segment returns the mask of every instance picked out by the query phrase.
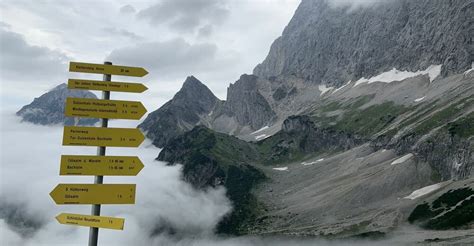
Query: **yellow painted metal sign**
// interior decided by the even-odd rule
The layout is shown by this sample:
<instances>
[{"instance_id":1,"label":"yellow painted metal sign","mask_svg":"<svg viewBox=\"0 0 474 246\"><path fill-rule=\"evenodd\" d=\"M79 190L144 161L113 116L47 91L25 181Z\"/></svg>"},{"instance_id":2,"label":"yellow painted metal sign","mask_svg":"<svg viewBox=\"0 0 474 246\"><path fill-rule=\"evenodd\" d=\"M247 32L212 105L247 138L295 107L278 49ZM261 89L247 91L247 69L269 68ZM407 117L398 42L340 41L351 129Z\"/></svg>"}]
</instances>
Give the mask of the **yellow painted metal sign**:
<instances>
[{"instance_id":1,"label":"yellow painted metal sign","mask_svg":"<svg viewBox=\"0 0 474 246\"><path fill-rule=\"evenodd\" d=\"M144 166L138 157L132 156L96 156L74 155L61 155L60 175L83 175L106 176L136 176L141 171Z\"/></svg>"},{"instance_id":2,"label":"yellow painted metal sign","mask_svg":"<svg viewBox=\"0 0 474 246\"><path fill-rule=\"evenodd\" d=\"M66 213L62 213L55 217L59 223L64 224L81 226L101 228L120 230L123 230L124 224L125 219L121 218L108 217L102 216L96 216Z\"/></svg>"},{"instance_id":3,"label":"yellow painted metal sign","mask_svg":"<svg viewBox=\"0 0 474 246\"><path fill-rule=\"evenodd\" d=\"M135 194L136 184L58 184L50 194L50 195L57 204L135 204Z\"/></svg>"},{"instance_id":4,"label":"yellow painted metal sign","mask_svg":"<svg viewBox=\"0 0 474 246\"><path fill-rule=\"evenodd\" d=\"M123 147L137 147L144 141L145 137L139 129L133 128L113 128L91 127L64 126L63 139L63 145L82 146L100 146Z\"/></svg>"},{"instance_id":5,"label":"yellow painted metal sign","mask_svg":"<svg viewBox=\"0 0 474 246\"><path fill-rule=\"evenodd\" d=\"M67 98L66 100L65 115L71 117L80 117L101 118L124 119L139 119L147 112L145 108L141 102L135 101L109 100L105 100L85 98Z\"/></svg>"},{"instance_id":6,"label":"yellow painted metal sign","mask_svg":"<svg viewBox=\"0 0 474 246\"><path fill-rule=\"evenodd\" d=\"M141 67L132 67L116 65L94 64L90 63L70 62L69 71L74 72L89 73L102 74L121 75L126 76L142 77L149 73L143 68Z\"/></svg>"},{"instance_id":7,"label":"yellow painted metal sign","mask_svg":"<svg viewBox=\"0 0 474 246\"><path fill-rule=\"evenodd\" d=\"M127 92L140 93L146 91L148 88L141 83L125 82L102 81L94 80L68 79L68 88L71 89L97 90L102 91L108 91Z\"/></svg>"}]
</instances>

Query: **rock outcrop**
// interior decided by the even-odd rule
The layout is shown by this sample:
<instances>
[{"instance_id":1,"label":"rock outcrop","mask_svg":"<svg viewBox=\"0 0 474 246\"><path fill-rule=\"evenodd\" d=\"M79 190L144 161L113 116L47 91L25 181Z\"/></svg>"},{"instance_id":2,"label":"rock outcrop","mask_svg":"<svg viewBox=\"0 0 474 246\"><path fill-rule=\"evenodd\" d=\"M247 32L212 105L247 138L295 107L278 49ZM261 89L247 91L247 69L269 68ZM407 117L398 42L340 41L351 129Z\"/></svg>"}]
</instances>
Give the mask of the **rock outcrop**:
<instances>
[{"instance_id":1,"label":"rock outcrop","mask_svg":"<svg viewBox=\"0 0 474 246\"><path fill-rule=\"evenodd\" d=\"M238 81L228 87L227 96L223 113L228 116L235 117L236 121L242 126L250 126L250 129L255 130L260 128L272 122L276 118L276 114L272 109L263 95L259 92L257 82L257 77L253 75L247 75L243 74Z\"/></svg>"},{"instance_id":2,"label":"rock outcrop","mask_svg":"<svg viewBox=\"0 0 474 246\"><path fill-rule=\"evenodd\" d=\"M75 125L75 119L64 115L65 102L67 97L84 98L90 98L97 99L96 95L87 90L80 90L68 89L66 84L60 84L48 92L33 100L33 102L22 107L15 115L22 117L22 121L30 122L35 124L46 125L60 124L69 125ZM99 119L91 118L78 118L77 125L92 125L99 121Z\"/></svg>"}]
</instances>

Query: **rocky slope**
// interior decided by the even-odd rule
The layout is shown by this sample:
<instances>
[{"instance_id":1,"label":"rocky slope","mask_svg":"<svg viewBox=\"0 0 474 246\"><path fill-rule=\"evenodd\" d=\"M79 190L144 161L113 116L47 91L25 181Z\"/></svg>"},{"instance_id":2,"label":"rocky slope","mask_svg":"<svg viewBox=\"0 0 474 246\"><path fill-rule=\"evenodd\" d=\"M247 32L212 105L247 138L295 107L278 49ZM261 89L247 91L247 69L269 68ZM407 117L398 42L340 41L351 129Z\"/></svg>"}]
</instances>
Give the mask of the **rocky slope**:
<instances>
[{"instance_id":1,"label":"rocky slope","mask_svg":"<svg viewBox=\"0 0 474 246\"><path fill-rule=\"evenodd\" d=\"M292 75L306 80L312 83L340 86L350 80L355 81L363 77L368 78L393 68L411 71L424 70L431 65L443 65L442 76L464 72L471 67L473 49L471 35L473 28L474 1L411 0L380 1L369 7L350 9L350 5L334 1L318 0L302 0L294 16L280 37L274 42L266 59L254 69L254 74L263 78Z\"/></svg>"},{"instance_id":2,"label":"rocky slope","mask_svg":"<svg viewBox=\"0 0 474 246\"><path fill-rule=\"evenodd\" d=\"M67 84L60 84L48 92L35 99L29 104L22 107L16 114L18 116L22 118L22 121L30 122L35 124L46 125L58 124L71 125L75 124L74 118L64 116L64 111L66 99L67 97L86 98L92 98L97 99L96 95L89 91L81 90L73 90L67 89ZM88 118L79 118L77 124L78 125L92 125L99 121L98 119Z\"/></svg>"}]
</instances>

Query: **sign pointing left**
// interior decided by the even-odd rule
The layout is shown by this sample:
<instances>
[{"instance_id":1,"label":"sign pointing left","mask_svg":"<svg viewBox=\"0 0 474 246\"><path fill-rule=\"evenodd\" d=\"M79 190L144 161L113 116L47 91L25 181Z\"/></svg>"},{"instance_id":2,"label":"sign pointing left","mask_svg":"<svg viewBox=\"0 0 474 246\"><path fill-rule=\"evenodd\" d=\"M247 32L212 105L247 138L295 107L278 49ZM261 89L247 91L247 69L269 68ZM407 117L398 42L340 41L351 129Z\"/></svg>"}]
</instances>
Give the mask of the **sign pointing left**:
<instances>
[{"instance_id":1,"label":"sign pointing left","mask_svg":"<svg viewBox=\"0 0 474 246\"><path fill-rule=\"evenodd\" d=\"M50 193L50 195L57 204L135 204L135 194L136 184L58 184Z\"/></svg>"},{"instance_id":2,"label":"sign pointing left","mask_svg":"<svg viewBox=\"0 0 474 246\"><path fill-rule=\"evenodd\" d=\"M119 218L99 216L95 216L76 214L62 213L55 217L59 223L64 224L91 227L111 229L119 230L123 230L124 226L124 218Z\"/></svg>"},{"instance_id":3,"label":"sign pointing left","mask_svg":"<svg viewBox=\"0 0 474 246\"><path fill-rule=\"evenodd\" d=\"M141 67L133 67L114 65L98 64L88 63L74 62L70 62L69 71L72 72L90 73L101 74L120 75L125 76L142 77L149 73L143 68Z\"/></svg>"}]
</instances>

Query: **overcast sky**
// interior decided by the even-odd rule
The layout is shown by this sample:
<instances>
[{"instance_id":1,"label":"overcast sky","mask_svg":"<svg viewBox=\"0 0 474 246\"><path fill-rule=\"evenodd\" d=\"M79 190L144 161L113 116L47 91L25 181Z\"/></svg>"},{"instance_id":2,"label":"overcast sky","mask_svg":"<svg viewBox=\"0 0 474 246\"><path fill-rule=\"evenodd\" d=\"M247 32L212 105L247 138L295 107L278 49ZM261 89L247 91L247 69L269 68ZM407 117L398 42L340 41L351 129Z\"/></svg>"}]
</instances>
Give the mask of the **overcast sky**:
<instances>
[{"instance_id":1,"label":"overcast sky","mask_svg":"<svg viewBox=\"0 0 474 246\"><path fill-rule=\"evenodd\" d=\"M44 0L1 0L0 5L0 32L1 56L0 60L1 98L4 107L18 108L60 83L65 82L69 78L82 78L101 79L100 75L87 75L68 73L67 64L70 60L96 63L100 63L107 59L116 64L145 67L150 73L147 77L138 79L123 77L112 78L118 81L143 81L151 90L139 96L151 112L174 95L188 75L194 75L204 83L221 99L225 98L227 85L236 81L242 73L251 73L254 66L264 59L273 40L279 36L290 19L300 1L294 0L156 0L145 1L119 0L84 1Z\"/></svg>"}]
</instances>

